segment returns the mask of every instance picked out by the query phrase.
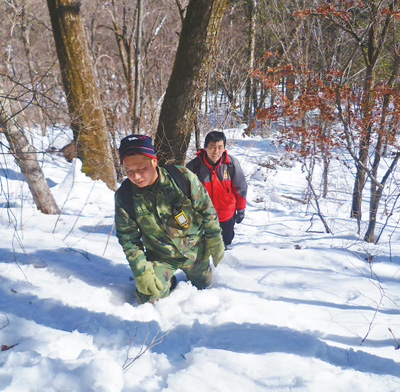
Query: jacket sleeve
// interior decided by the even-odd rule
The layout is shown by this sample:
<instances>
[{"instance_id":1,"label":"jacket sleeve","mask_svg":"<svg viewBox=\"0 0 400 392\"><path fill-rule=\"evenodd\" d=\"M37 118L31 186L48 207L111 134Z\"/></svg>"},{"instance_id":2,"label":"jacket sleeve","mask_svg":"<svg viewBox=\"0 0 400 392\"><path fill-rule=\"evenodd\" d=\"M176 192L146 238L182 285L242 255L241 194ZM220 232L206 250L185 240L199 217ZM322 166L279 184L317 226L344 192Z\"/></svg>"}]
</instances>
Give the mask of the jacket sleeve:
<instances>
[{"instance_id":1,"label":"jacket sleeve","mask_svg":"<svg viewBox=\"0 0 400 392\"><path fill-rule=\"evenodd\" d=\"M203 219L203 225L206 238L213 238L218 236L221 231L216 211L211 200L207 191L196 175L187 169L183 168L184 174L188 179L190 184L192 204L195 211L202 215Z\"/></svg>"},{"instance_id":2,"label":"jacket sleeve","mask_svg":"<svg viewBox=\"0 0 400 392\"><path fill-rule=\"evenodd\" d=\"M115 194L115 221L116 233L118 240L122 247L133 273L136 278L144 271L148 262L146 258L141 240L141 234L138 226L135 220L130 218L129 214L122 208L120 200L118 196L118 191Z\"/></svg>"},{"instance_id":3,"label":"jacket sleeve","mask_svg":"<svg viewBox=\"0 0 400 392\"><path fill-rule=\"evenodd\" d=\"M232 187L236 198L236 209L245 209L246 207L247 187L247 183L243 171L237 158L230 156L230 158L234 166L234 174L231 180Z\"/></svg>"}]
</instances>

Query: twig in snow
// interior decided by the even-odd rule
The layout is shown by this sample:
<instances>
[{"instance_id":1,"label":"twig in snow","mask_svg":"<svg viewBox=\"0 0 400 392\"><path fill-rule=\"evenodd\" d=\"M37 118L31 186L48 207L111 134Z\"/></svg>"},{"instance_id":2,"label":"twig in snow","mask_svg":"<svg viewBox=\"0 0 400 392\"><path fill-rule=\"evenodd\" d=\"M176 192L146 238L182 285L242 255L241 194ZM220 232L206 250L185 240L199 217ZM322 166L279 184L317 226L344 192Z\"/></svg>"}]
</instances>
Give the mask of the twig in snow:
<instances>
[{"instance_id":1,"label":"twig in snow","mask_svg":"<svg viewBox=\"0 0 400 392\"><path fill-rule=\"evenodd\" d=\"M130 351L132 341L130 341L130 345L128 350L127 359L126 359L124 364L123 364L122 368L124 372L128 371L132 366L134 362L147 352L149 349L161 343L162 343L163 339L168 335L170 331L168 331L162 335L160 337L159 335L159 331L158 331L151 341L149 342L151 343L146 344L147 338L148 340L149 333L147 333L145 340L143 344L140 348L139 352L135 357L131 358L129 358L129 349Z\"/></svg>"},{"instance_id":2,"label":"twig in snow","mask_svg":"<svg viewBox=\"0 0 400 392\"><path fill-rule=\"evenodd\" d=\"M67 238L73 231L78 221L82 215L82 213L84 209L88 203L88 201L93 191L96 184L96 182L94 181L85 201L80 211L79 212L73 225L69 231L65 236L63 239L65 241Z\"/></svg>"},{"instance_id":3,"label":"twig in snow","mask_svg":"<svg viewBox=\"0 0 400 392\"><path fill-rule=\"evenodd\" d=\"M5 328L9 325L9 321L8 317L5 313L1 313L5 316L6 320L5 326L4 324L1 328L0 326L0 330Z\"/></svg>"},{"instance_id":4,"label":"twig in snow","mask_svg":"<svg viewBox=\"0 0 400 392\"><path fill-rule=\"evenodd\" d=\"M395 347L396 350L400 349L400 344L393 333L391 329L392 328L388 328L389 331L392 335L394 339L397 344L397 347Z\"/></svg>"},{"instance_id":5,"label":"twig in snow","mask_svg":"<svg viewBox=\"0 0 400 392\"><path fill-rule=\"evenodd\" d=\"M302 204L309 204L310 200L309 199L305 200L297 198L291 196L281 195L281 196L290 200L292 200L298 202Z\"/></svg>"},{"instance_id":6,"label":"twig in snow","mask_svg":"<svg viewBox=\"0 0 400 392\"><path fill-rule=\"evenodd\" d=\"M6 345L1 345L1 351L5 351L9 350L14 347L18 345L20 343L17 343L10 346Z\"/></svg>"},{"instance_id":7,"label":"twig in snow","mask_svg":"<svg viewBox=\"0 0 400 392\"><path fill-rule=\"evenodd\" d=\"M364 338L362 339L361 344L364 343L372 329L374 321L379 311L383 301L383 299L385 296L385 292L377 275L373 272L372 268L372 264L370 262L369 267L370 265L371 277L371 282L377 287L380 292L381 296L378 304L376 308L373 316L370 322L368 330ZM376 283L372 280L374 276L378 283Z\"/></svg>"},{"instance_id":8,"label":"twig in snow","mask_svg":"<svg viewBox=\"0 0 400 392\"><path fill-rule=\"evenodd\" d=\"M113 231L115 224L115 222L113 222L113 224L109 233L107 240L106 245L103 252L102 256L104 257L104 256L106 252L106 250L108 246L109 241Z\"/></svg>"},{"instance_id":9,"label":"twig in snow","mask_svg":"<svg viewBox=\"0 0 400 392\"><path fill-rule=\"evenodd\" d=\"M317 214L321 221L325 229L325 232L329 234L333 234L326 221L322 214L318 200L318 197L316 193L312 184L311 176L310 175L306 177L309 187L314 197L315 205L316 203Z\"/></svg>"},{"instance_id":10,"label":"twig in snow","mask_svg":"<svg viewBox=\"0 0 400 392\"><path fill-rule=\"evenodd\" d=\"M388 214L385 222L376 239L374 243L377 244L383 232L387 225L389 220L392 216L397 202L400 196L400 193L399 193L396 198L394 202L391 210Z\"/></svg>"},{"instance_id":11,"label":"twig in snow","mask_svg":"<svg viewBox=\"0 0 400 392\"><path fill-rule=\"evenodd\" d=\"M69 247L68 246L67 251L75 252L80 254L88 260L90 260L89 257L88 253L87 251L83 251L75 249L71 247Z\"/></svg>"}]
</instances>

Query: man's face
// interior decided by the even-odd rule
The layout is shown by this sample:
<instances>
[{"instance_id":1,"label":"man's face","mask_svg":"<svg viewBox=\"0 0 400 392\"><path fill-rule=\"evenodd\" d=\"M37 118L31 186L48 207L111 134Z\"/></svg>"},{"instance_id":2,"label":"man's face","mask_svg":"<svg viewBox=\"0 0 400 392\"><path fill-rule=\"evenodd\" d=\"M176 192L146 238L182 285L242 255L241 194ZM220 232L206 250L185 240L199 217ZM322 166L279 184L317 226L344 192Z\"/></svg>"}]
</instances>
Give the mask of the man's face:
<instances>
[{"instance_id":1,"label":"man's face","mask_svg":"<svg viewBox=\"0 0 400 392\"><path fill-rule=\"evenodd\" d=\"M207 157L209 161L215 164L221 157L225 149L224 143L222 139L219 141L213 142L209 142L207 146L203 149L206 151Z\"/></svg>"},{"instance_id":2,"label":"man's face","mask_svg":"<svg viewBox=\"0 0 400 392\"><path fill-rule=\"evenodd\" d=\"M127 176L132 183L140 187L145 187L153 184L156 180L158 176L158 173L156 169L157 165L157 160L147 157L143 155L131 155L123 158L123 166L126 172Z\"/></svg>"}]
</instances>

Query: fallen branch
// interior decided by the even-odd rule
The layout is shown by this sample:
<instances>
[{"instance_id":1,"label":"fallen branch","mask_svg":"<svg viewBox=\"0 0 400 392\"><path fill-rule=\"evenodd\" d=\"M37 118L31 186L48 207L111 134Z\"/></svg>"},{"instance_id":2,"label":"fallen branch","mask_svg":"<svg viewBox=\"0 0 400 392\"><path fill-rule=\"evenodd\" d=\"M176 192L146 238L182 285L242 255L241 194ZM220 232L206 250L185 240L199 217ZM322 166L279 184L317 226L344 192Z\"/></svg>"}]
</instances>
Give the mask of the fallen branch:
<instances>
[{"instance_id":1,"label":"fallen branch","mask_svg":"<svg viewBox=\"0 0 400 392\"><path fill-rule=\"evenodd\" d=\"M282 197L298 202L302 204L309 204L310 200L305 200L296 198L291 196L281 195Z\"/></svg>"},{"instance_id":2,"label":"fallen branch","mask_svg":"<svg viewBox=\"0 0 400 392\"><path fill-rule=\"evenodd\" d=\"M159 330L148 345L147 343L146 345L147 338L148 340L149 333L147 333L145 340L143 344L140 348L139 353L133 358L129 358L129 351L131 347L132 341L131 339L130 344L128 351L127 357L122 367L123 371L125 372L129 370L132 366L134 362L140 358L143 355L151 348L161 343L162 343L163 339L168 335L170 331L168 331L159 337Z\"/></svg>"},{"instance_id":3,"label":"fallen branch","mask_svg":"<svg viewBox=\"0 0 400 392\"><path fill-rule=\"evenodd\" d=\"M392 328L388 328L389 331L392 335L394 339L397 344L397 347L395 347L396 350L400 349L400 344L393 333L391 329Z\"/></svg>"},{"instance_id":4,"label":"fallen branch","mask_svg":"<svg viewBox=\"0 0 400 392\"><path fill-rule=\"evenodd\" d=\"M115 225L115 222L113 222L113 224L109 233L106 243L102 256L104 257L110 238L112 235L113 230Z\"/></svg>"},{"instance_id":5,"label":"fallen branch","mask_svg":"<svg viewBox=\"0 0 400 392\"><path fill-rule=\"evenodd\" d=\"M372 317L371 321L370 321L368 330L364 338L362 339L361 344L363 344L366 340L374 325L374 322L383 302L383 298L385 297L385 292L378 277L374 272L372 268L373 264L369 262L369 266L371 274L371 283L375 285L378 289L380 293L380 299L378 304ZM374 283L376 282L373 280L375 280L379 283Z\"/></svg>"},{"instance_id":6,"label":"fallen branch","mask_svg":"<svg viewBox=\"0 0 400 392\"><path fill-rule=\"evenodd\" d=\"M5 313L1 313L5 316L6 320L5 326L4 324L2 327L1 325L0 330L7 327L9 325L9 321L8 317Z\"/></svg>"},{"instance_id":7,"label":"fallen branch","mask_svg":"<svg viewBox=\"0 0 400 392\"><path fill-rule=\"evenodd\" d=\"M312 184L312 178L310 174L307 178L306 178L310 189L314 197L315 205L316 203L317 214L325 228L326 233L331 234L333 234L328 225L321 211L320 206L318 201L318 197L316 193Z\"/></svg>"},{"instance_id":8,"label":"fallen branch","mask_svg":"<svg viewBox=\"0 0 400 392\"><path fill-rule=\"evenodd\" d=\"M18 345L20 343L17 343L10 346L6 345L1 345L1 351L5 351L9 350L14 347Z\"/></svg>"}]
</instances>

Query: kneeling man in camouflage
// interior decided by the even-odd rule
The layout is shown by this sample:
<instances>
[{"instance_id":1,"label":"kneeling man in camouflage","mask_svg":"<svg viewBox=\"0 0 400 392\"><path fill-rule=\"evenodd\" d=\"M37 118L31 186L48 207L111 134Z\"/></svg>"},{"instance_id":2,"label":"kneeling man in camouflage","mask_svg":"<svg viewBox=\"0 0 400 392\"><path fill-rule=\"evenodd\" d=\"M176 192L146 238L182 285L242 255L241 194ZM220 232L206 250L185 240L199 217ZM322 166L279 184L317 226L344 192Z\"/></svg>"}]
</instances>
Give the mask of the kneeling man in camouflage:
<instances>
[{"instance_id":1,"label":"kneeling man in camouflage","mask_svg":"<svg viewBox=\"0 0 400 392\"><path fill-rule=\"evenodd\" d=\"M180 268L192 284L199 289L207 288L211 284L212 276L209 259L211 255L215 268L224 256L224 245L217 215L209 195L195 174L183 167L168 165L160 168L150 137L143 135L131 135L122 139L119 150L120 160L128 178L121 185L115 195L115 217L116 233L136 280L136 289L135 293L139 303L152 302L167 296L176 284L175 271Z\"/></svg>"}]
</instances>

